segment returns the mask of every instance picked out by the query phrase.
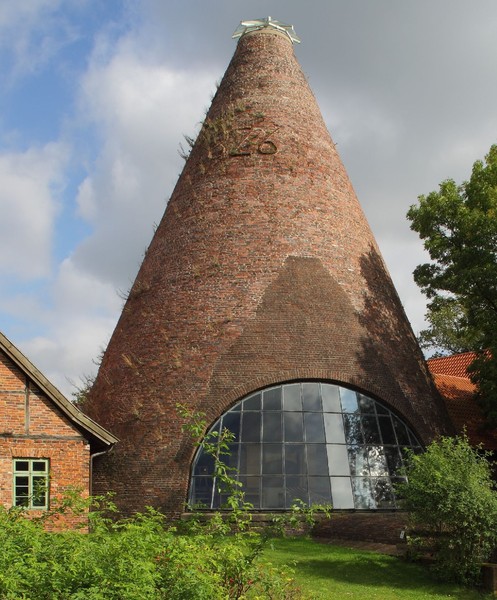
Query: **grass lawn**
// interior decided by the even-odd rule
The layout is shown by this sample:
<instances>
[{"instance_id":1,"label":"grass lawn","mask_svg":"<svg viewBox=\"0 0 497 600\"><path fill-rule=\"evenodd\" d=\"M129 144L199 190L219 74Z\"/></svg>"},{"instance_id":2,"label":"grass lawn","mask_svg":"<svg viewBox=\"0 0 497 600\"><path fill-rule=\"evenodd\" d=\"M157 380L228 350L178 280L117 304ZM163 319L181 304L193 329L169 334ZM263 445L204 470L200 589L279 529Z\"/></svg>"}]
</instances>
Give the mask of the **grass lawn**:
<instances>
[{"instance_id":1,"label":"grass lawn","mask_svg":"<svg viewBox=\"0 0 497 600\"><path fill-rule=\"evenodd\" d=\"M434 579L426 568L411 563L407 563L398 558L371 552L362 551L319 543L307 538L287 538L274 540L273 547L265 550L264 556L276 566L289 565L295 569L294 576L298 584L310 598L318 600L396 600L403 599L410 600L443 599L450 598L458 600L483 600L494 596L451 584L441 583Z\"/></svg>"}]
</instances>

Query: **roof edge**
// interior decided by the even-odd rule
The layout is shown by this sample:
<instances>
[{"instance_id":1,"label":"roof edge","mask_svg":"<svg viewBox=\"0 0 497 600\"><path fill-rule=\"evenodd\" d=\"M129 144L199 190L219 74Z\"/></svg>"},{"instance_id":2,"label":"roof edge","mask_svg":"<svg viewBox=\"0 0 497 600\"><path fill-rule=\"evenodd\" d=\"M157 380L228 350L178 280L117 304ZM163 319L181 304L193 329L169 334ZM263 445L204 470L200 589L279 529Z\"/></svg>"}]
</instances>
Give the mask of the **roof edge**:
<instances>
[{"instance_id":1,"label":"roof edge","mask_svg":"<svg viewBox=\"0 0 497 600\"><path fill-rule=\"evenodd\" d=\"M77 426L83 429L98 440L99 443L109 448L119 441L118 438L98 424L85 414L66 398L34 365L4 334L0 333L0 347L15 364L19 368L43 391L66 416L72 422Z\"/></svg>"}]
</instances>

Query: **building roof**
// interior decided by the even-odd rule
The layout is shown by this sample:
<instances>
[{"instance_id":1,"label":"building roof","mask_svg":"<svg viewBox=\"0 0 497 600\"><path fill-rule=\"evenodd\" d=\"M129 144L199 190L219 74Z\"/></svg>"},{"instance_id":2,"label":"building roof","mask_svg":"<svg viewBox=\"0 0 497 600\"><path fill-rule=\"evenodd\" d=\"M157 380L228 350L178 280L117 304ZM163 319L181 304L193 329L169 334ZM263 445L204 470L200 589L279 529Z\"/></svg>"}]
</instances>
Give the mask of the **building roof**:
<instances>
[{"instance_id":1,"label":"building roof","mask_svg":"<svg viewBox=\"0 0 497 600\"><path fill-rule=\"evenodd\" d=\"M8 357L45 395L70 421L83 435L92 445L96 451L109 449L119 440L117 438L86 415L65 397L32 363L7 337L0 332L0 348Z\"/></svg>"},{"instance_id":2,"label":"building roof","mask_svg":"<svg viewBox=\"0 0 497 600\"><path fill-rule=\"evenodd\" d=\"M454 355L428 359L427 363L430 370L433 373L449 375L456 377L463 377L467 378L467 368L474 360L477 356L475 352L466 352L464 353L454 354Z\"/></svg>"},{"instance_id":3,"label":"building roof","mask_svg":"<svg viewBox=\"0 0 497 600\"><path fill-rule=\"evenodd\" d=\"M476 388L467 375L466 369L476 356L475 352L468 352L449 356L427 360L428 367L433 376L435 384L439 392L444 399L451 419L457 432L462 434L465 430L470 442L474 445L482 445L485 450L497 450L497 429L486 429L484 416L475 398Z\"/></svg>"}]
</instances>

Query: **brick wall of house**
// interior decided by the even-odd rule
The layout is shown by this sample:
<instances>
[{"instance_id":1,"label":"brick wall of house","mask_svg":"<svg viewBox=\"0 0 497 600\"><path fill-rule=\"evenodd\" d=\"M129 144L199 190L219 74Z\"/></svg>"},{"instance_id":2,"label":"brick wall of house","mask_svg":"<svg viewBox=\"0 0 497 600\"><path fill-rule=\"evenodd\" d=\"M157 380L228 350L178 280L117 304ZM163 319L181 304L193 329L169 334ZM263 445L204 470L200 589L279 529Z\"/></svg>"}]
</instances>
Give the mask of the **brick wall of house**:
<instances>
[{"instance_id":1,"label":"brick wall of house","mask_svg":"<svg viewBox=\"0 0 497 600\"><path fill-rule=\"evenodd\" d=\"M150 503L176 515L184 508L195 444L182 430L176 406L178 402L204 412L209 425L246 393L269 385L293 380L316 379L342 383L381 400L404 418L424 443L449 430L448 417L424 364L424 360L350 182L296 58L289 39L273 30L243 35L144 260L102 362L87 408L90 415L122 440L113 453L96 464L95 490L116 490L118 503L129 512Z\"/></svg>"},{"instance_id":2,"label":"brick wall of house","mask_svg":"<svg viewBox=\"0 0 497 600\"><path fill-rule=\"evenodd\" d=\"M16 367L4 353L0 351L0 503L6 507L13 506L13 458L31 458L50 459L50 505L54 506L67 490L71 488L80 489L83 496L88 496L90 486L89 475L90 447L87 441L54 404L37 389L21 370ZM68 515L54 523L58 527L72 526L81 523L82 518ZM27 514L39 517L45 511L29 510Z\"/></svg>"}]
</instances>

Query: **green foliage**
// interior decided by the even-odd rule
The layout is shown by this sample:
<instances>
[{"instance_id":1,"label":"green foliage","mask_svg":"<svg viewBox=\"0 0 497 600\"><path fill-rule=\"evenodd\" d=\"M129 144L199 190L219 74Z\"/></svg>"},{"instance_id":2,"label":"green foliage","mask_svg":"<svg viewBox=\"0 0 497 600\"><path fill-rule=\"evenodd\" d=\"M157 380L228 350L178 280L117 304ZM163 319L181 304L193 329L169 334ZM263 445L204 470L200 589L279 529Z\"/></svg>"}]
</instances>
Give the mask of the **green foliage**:
<instances>
[{"instance_id":1,"label":"green foliage","mask_svg":"<svg viewBox=\"0 0 497 600\"><path fill-rule=\"evenodd\" d=\"M481 563L488 559L497 542L497 497L491 475L490 467L486 457L470 446L466 437L445 437L431 443L423 454L410 454L407 471L408 483L399 486L404 508L410 513L410 523L409 544L414 552L433 553L436 570L442 577L462 582L471 582L478 579Z\"/></svg>"},{"instance_id":2,"label":"green foliage","mask_svg":"<svg viewBox=\"0 0 497 600\"><path fill-rule=\"evenodd\" d=\"M431 259L430 263L419 265L414 272L415 281L430 300L427 317L431 327L422 333L421 341L428 346L451 352L455 350L473 350L479 353L480 359L472 374L472 379L478 386L480 399L490 424L497 424L497 197L497 145L493 145L484 161L475 162L470 179L458 187L452 179L440 183L439 190L418 198L419 204L411 206L407 215L413 229L419 234Z\"/></svg>"}]
</instances>

